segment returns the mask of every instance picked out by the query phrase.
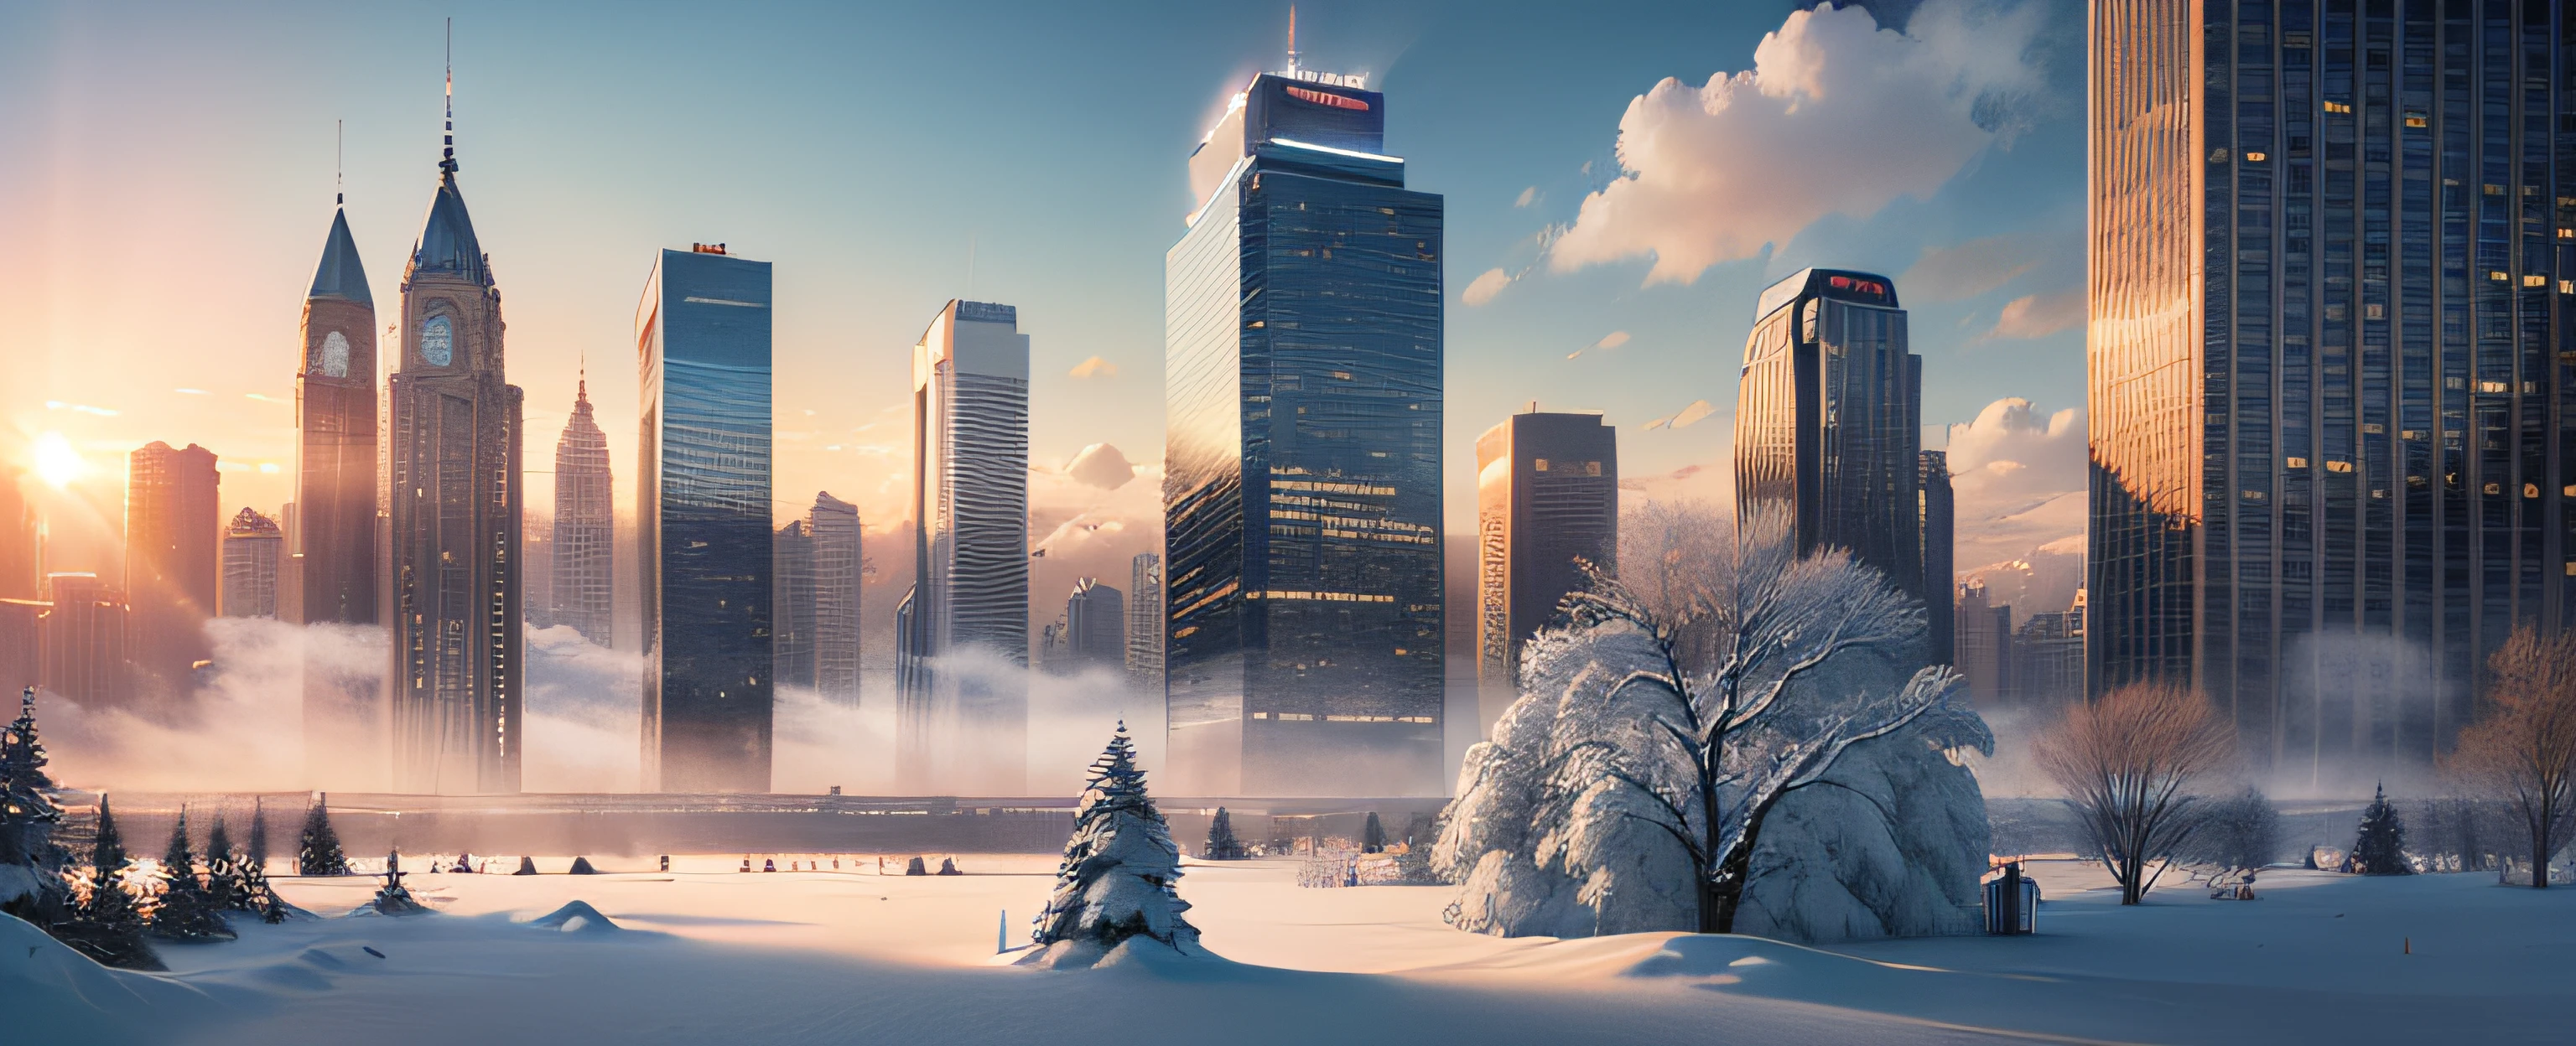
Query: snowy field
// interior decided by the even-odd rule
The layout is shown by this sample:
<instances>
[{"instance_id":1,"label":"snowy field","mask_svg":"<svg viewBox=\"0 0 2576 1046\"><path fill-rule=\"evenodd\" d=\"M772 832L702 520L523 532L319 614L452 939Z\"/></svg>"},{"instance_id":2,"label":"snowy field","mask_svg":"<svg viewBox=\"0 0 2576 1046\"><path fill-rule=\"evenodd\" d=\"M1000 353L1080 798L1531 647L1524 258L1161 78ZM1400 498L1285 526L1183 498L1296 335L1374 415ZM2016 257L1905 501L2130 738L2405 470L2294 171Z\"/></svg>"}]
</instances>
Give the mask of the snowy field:
<instances>
[{"instance_id":1,"label":"snowy field","mask_svg":"<svg viewBox=\"0 0 2576 1046\"><path fill-rule=\"evenodd\" d=\"M410 881L442 914L405 920L339 917L370 895L373 879L277 879L286 898L326 919L243 927L235 944L160 947L171 975L104 972L11 919L0 930L0 1011L33 1042L280 1043L618 1043L1469 1042L1912 1043L2074 1041L2193 1043L2568 1042L2576 984L2576 892L2499 888L2490 874L2371 879L2292 871L2266 873L2259 902L2214 902L2189 887L2158 890L2145 907L2122 910L2098 873L2059 863L2034 866L2049 895L2036 937L1905 940L1812 949L1741 937L1641 934L1593 940L1495 939L1443 926L1449 887L1296 888L1293 861L1191 866L1180 888L1208 948L1234 962L1051 971L1006 968L994 955L1002 911L1018 944L1050 885L1051 858L963 855L959 877L876 876L872 857L833 872L737 873L738 857L683 858L669 875L610 859L599 876L414 875ZM621 928L538 929L524 924L579 899Z\"/></svg>"}]
</instances>

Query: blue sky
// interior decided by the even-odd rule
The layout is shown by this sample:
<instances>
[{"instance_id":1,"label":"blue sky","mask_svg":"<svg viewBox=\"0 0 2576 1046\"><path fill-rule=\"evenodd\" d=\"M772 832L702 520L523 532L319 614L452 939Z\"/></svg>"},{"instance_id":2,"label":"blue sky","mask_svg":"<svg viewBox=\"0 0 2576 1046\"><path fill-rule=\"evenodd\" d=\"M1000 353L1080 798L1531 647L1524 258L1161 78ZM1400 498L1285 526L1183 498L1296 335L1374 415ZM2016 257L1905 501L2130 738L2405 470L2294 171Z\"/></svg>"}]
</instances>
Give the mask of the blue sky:
<instances>
[{"instance_id":1,"label":"blue sky","mask_svg":"<svg viewBox=\"0 0 2576 1046\"><path fill-rule=\"evenodd\" d=\"M226 502L275 509L288 487L258 463L289 464L297 310L331 212L334 120L345 120L350 219L386 311L436 177L443 17L454 15L460 178L505 297L511 379L528 390L531 462L550 450L583 356L621 478L633 465L633 309L655 248L711 240L776 265L781 500L829 486L885 526L900 500L909 348L942 300L962 295L1017 304L1035 350L1033 458L1050 467L1101 441L1149 463L1161 445L1162 254L1183 230L1186 155L1241 80L1282 63L1287 5L958 3L917 5L168 5L27 3L0 8L0 223L19 247L0 267L0 427L23 436L59 430L101 466L147 439L204 443L246 470L226 473ZM2026 32L1952 32L1945 61L2017 75L2005 130L1955 162L1888 148L1883 134L1788 138L1817 176L1856 179L1855 212L1790 218L1788 243L1652 285L1645 255L1559 270L1542 245L1621 171L1617 144L1630 103L1670 76L1689 88L1747 69L1794 4L1300 3L1300 46L1309 68L1366 72L1389 99L1387 149L1408 158L1412 186L1447 195L1449 518L1457 530L1472 518L1473 437L1519 405L1604 410L1621 429L1623 470L1658 497L1722 492L1737 367L1754 297L1771 279L1814 263L1896 275L1925 365L1925 421L1968 422L1997 399L2025 397L2046 414L2082 404L2082 270L2082 7L2070 1L1932 2L1926 10L2023 25ZM2017 460L2020 430L1995 433L1989 453L2032 481L1998 495L2008 502L2081 488L2080 423L2047 463ZM1062 482L1040 493L1068 512L1093 495L1140 511L1139 484L1110 495ZM1479 306L1463 302L1464 288L1492 268L1528 274ZM1702 142L1719 164L1772 164L1754 143ZM1923 191L1873 203L1865 183L1910 175ZM1645 429L1699 399L1715 412L1685 428ZM1117 372L1081 379L1067 372L1096 355ZM1618 331L1625 344L1567 358Z\"/></svg>"}]
</instances>

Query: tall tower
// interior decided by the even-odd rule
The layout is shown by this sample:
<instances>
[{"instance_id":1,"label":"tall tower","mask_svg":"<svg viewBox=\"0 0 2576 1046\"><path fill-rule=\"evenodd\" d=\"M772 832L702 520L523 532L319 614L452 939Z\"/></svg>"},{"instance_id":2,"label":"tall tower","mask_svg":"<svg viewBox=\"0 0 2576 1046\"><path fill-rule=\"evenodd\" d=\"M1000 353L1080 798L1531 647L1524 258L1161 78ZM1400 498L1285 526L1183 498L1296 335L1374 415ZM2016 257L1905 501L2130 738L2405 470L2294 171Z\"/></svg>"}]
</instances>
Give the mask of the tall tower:
<instances>
[{"instance_id":1,"label":"tall tower","mask_svg":"<svg viewBox=\"0 0 2576 1046\"><path fill-rule=\"evenodd\" d=\"M1065 612L1067 665L1049 665L1051 671L1075 672L1085 667L1123 668L1124 657L1125 605L1124 594L1094 577L1084 577L1079 579L1068 599Z\"/></svg>"},{"instance_id":2,"label":"tall tower","mask_svg":"<svg viewBox=\"0 0 2576 1046\"><path fill-rule=\"evenodd\" d=\"M663 792L767 792L771 783L774 686L772 504L772 265L728 255L722 245L695 245L691 251L660 251L637 313L641 403L637 514L643 645L643 780Z\"/></svg>"},{"instance_id":3,"label":"tall tower","mask_svg":"<svg viewBox=\"0 0 2576 1046\"><path fill-rule=\"evenodd\" d=\"M776 678L780 684L811 688L815 686L815 539L811 521L797 518L779 527L773 534L773 589L772 640Z\"/></svg>"},{"instance_id":4,"label":"tall tower","mask_svg":"<svg viewBox=\"0 0 2576 1046\"><path fill-rule=\"evenodd\" d=\"M1927 661L1932 664L1955 664L1955 604L1951 593L1954 582L1955 498L1946 452L1926 450L1919 453L1918 505L1923 585L1921 590L1926 612Z\"/></svg>"},{"instance_id":5,"label":"tall tower","mask_svg":"<svg viewBox=\"0 0 2576 1046\"><path fill-rule=\"evenodd\" d=\"M576 402L556 448L551 550L551 623L572 625L592 643L612 646L613 512L612 480L605 436L594 419L584 380L578 384Z\"/></svg>"},{"instance_id":6,"label":"tall tower","mask_svg":"<svg viewBox=\"0 0 2576 1046\"><path fill-rule=\"evenodd\" d=\"M1131 561L1130 590L1126 606L1125 661L1130 687L1146 697L1159 700L1164 696L1164 633L1165 619L1163 565L1159 553L1137 553Z\"/></svg>"},{"instance_id":7,"label":"tall tower","mask_svg":"<svg viewBox=\"0 0 2576 1046\"><path fill-rule=\"evenodd\" d=\"M523 393L505 382L502 301L458 186L451 107L437 190L402 281L401 356L389 383L388 546L380 596L392 643L387 684L396 790L417 793L505 793L519 790L523 755L523 640L519 557L522 487Z\"/></svg>"},{"instance_id":8,"label":"tall tower","mask_svg":"<svg viewBox=\"0 0 2576 1046\"><path fill-rule=\"evenodd\" d=\"M2425 767L2474 715L2474 681L2488 653L2520 624L2556 630L2576 623L2576 383L2567 364L2576 294L2576 141L2568 129L2571 10L2566 2L2180 4L2103 0L2090 21L2090 505L2086 639L2090 692L2150 678L2195 684L2231 716L2252 763L2308 787L2362 788L2390 766Z\"/></svg>"},{"instance_id":9,"label":"tall tower","mask_svg":"<svg viewBox=\"0 0 2576 1046\"><path fill-rule=\"evenodd\" d=\"M1435 795L1443 792L1444 568L1442 556L1443 198L1405 187L1405 160L1382 153L1385 98L1354 79L1301 69L1255 76L1188 161L1197 206L1166 258L1167 446L1167 779L1185 794L1266 796Z\"/></svg>"},{"instance_id":10,"label":"tall tower","mask_svg":"<svg viewBox=\"0 0 2576 1046\"><path fill-rule=\"evenodd\" d=\"M179 450L157 440L133 452L130 461L127 524L126 588L133 608L127 650L136 674L133 696L169 708L192 695L195 664L212 656L203 623L218 611L220 576L218 483L215 454L194 444Z\"/></svg>"},{"instance_id":11,"label":"tall tower","mask_svg":"<svg viewBox=\"0 0 2576 1046\"><path fill-rule=\"evenodd\" d=\"M813 655L813 685L827 701L854 708L860 704L861 640L861 599L864 567L860 518L856 507L825 492L818 492L807 521L812 543Z\"/></svg>"},{"instance_id":12,"label":"tall tower","mask_svg":"<svg viewBox=\"0 0 2576 1046\"><path fill-rule=\"evenodd\" d=\"M1618 538L1618 481L1616 431L1597 414L1533 411L1510 416L1478 438L1478 673L1481 726L1489 728L1516 696L1521 646L1554 619L1559 601L1583 585L1578 558L1615 575Z\"/></svg>"},{"instance_id":13,"label":"tall tower","mask_svg":"<svg viewBox=\"0 0 2576 1046\"><path fill-rule=\"evenodd\" d=\"M303 307L300 364L296 377L299 444L295 498L288 517L286 559L282 567L279 615L290 623L376 624L378 426L376 322L370 287L343 210L336 212Z\"/></svg>"},{"instance_id":14,"label":"tall tower","mask_svg":"<svg viewBox=\"0 0 2576 1046\"><path fill-rule=\"evenodd\" d=\"M910 791L1010 795L1025 789L1028 644L1028 400L1030 341L1017 330L1014 306L954 299L945 305L914 349L914 491L916 585L899 619L897 787Z\"/></svg>"}]
</instances>

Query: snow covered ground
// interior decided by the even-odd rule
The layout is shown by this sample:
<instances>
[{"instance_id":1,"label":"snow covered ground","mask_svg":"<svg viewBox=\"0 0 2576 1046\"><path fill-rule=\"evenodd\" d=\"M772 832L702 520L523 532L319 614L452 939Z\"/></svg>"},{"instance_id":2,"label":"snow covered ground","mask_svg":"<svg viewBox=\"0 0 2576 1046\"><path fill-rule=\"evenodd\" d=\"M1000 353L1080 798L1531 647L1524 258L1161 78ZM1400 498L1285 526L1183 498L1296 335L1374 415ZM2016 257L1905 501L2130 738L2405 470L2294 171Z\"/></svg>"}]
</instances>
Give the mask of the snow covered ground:
<instances>
[{"instance_id":1,"label":"snow covered ground","mask_svg":"<svg viewBox=\"0 0 2576 1046\"><path fill-rule=\"evenodd\" d=\"M1292 861L1192 866L1181 887L1208 947L1234 963L1058 972L1008 968L993 957L1003 910L1015 945L1046 894L1052 859L962 855L962 877L875 876L873 859L847 860L843 872L736 873L739 857L682 858L668 875L641 861L604 860L602 876L413 875L410 883L443 914L406 920L337 917L368 897L373 880L278 880L288 899L329 919L242 928L239 943L161 947L171 975L103 972L15 922L0 921L0 1010L34 1042L532 1042L728 1043L1152 1041L1902 1043L2068 1040L2190 1043L2564 1041L2576 992L2576 891L2528 892L2479 875L2370 879L2287 871L2266 873L2258 902L2213 902L2188 887L2158 890L2145 907L2121 910L2094 871L2045 863L2033 871L2048 891L2037 937L1887 941L1817 950L1748 938L1645 933L1592 940L1499 939L1456 932L1439 921L1448 887L1296 888ZM586 901L623 929L525 925L573 900ZM551 874L570 860L539 859Z\"/></svg>"}]
</instances>

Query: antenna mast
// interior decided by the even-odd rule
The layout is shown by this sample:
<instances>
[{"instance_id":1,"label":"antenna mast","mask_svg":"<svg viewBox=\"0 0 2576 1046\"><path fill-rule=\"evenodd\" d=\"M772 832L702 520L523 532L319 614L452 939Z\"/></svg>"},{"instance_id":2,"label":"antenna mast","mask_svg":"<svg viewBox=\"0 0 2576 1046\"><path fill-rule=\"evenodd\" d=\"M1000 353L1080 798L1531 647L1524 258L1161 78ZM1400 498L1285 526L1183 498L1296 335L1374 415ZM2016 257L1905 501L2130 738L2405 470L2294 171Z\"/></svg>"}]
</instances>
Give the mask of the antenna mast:
<instances>
[{"instance_id":1,"label":"antenna mast","mask_svg":"<svg viewBox=\"0 0 2576 1046\"><path fill-rule=\"evenodd\" d=\"M344 172L345 168L345 120L335 120L335 204L345 204Z\"/></svg>"},{"instance_id":2,"label":"antenna mast","mask_svg":"<svg viewBox=\"0 0 2576 1046\"><path fill-rule=\"evenodd\" d=\"M1287 71L1293 77L1298 70L1298 52L1296 44L1296 9L1292 4L1291 8L1288 28Z\"/></svg>"},{"instance_id":3,"label":"antenna mast","mask_svg":"<svg viewBox=\"0 0 2576 1046\"><path fill-rule=\"evenodd\" d=\"M453 139L453 105L452 16L446 20L445 122L442 160L439 167L442 171L452 174L458 169L454 158Z\"/></svg>"}]
</instances>

